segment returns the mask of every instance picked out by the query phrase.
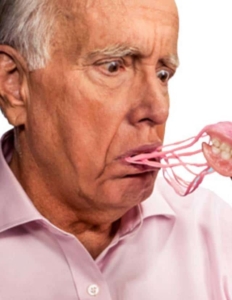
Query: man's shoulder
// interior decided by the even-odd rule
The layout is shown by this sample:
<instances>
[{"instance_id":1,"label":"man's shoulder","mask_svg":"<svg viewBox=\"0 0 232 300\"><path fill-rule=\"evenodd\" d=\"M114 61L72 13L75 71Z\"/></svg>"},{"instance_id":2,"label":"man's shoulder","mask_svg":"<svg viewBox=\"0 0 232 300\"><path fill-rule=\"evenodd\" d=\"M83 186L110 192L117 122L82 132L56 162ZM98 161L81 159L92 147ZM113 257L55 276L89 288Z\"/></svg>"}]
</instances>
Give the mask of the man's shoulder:
<instances>
[{"instance_id":1,"label":"man's shoulder","mask_svg":"<svg viewBox=\"0 0 232 300\"><path fill-rule=\"evenodd\" d=\"M183 264L188 268L190 261L195 263L196 267L202 268L208 272L220 276L215 280L222 280L223 284L228 285L232 283L232 207L213 192L207 189L200 187L193 193L185 197L178 196L175 192L164 180L159 178L156 183L153 194L141 205L145 212L144 227L144 231L149 230L150 236L153 237L155 231L158 226L158 232L162 232L161 240L166 237L165 246L162 247L164 253L168 253L170 257L178 257L179 253L182 253ZM152 238L150 238L151 243L154 243Z\"/></svg>"},{"instance_id":2,"label":"man's shoulder","mask_svg":"<svg viewBox=\"0 0 232 300\"><path fill-rule=\"evenodd\" d=\"M163 178L158 178L154 190L152 194L142 205L144 213L144 220L147 217L158 216L156 215L172 218L180 227L190 228L195 231L204 231L210 234L216 235L222 239L226 236L231 240L231 251L232 249L232 207L212 191L205 188L200 187L193 193L187 196L183 197L176 194L172 187L169 186Z\"/></svg>"},{"instance_id":3,"label":"man's shoulder","mask_svg":"<svg viewBox=\"0 0 232 300\"><path fill-rule=\"evenodd\" d=\"M205 217L210 214L214 217L218 217L219 215L223 215L225 219L229 218L232 223L232 206L231 206L217 195L217 194L210 190L203 187L199 187L196 191L189 195L185 196L180 196L176 194L172 187L169 186L166 181L162 178L158 178L156 183L155 188L153 193L149 199L150 203L153 200L155 206L155 201L156 197L161 197L162 201L166 202L177 215L183 213L196 213Z\"/></svg>"}]
</instances>

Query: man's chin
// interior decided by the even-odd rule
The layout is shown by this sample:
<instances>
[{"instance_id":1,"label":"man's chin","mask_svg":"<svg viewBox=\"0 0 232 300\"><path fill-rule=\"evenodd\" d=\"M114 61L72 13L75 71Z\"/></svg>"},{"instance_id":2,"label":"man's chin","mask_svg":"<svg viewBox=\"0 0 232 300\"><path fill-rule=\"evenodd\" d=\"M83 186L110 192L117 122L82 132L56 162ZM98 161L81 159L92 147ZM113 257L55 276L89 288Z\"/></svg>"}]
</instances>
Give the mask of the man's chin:
<instances>
[{"instance_id":1,"label":"man's chin","mask_svg":"<svg viewBox=\"0 0 232 300\"><path fill-rule=\"evenodd\" d=\"M129 205L133 204L136 205L147 199L152 193L154 188L155 181L157 177L157 172L146 172L148 173L144 173L135 175L130 175L126 176L116 183L117 185L115 188L115 193L116 191L120 193L120 195L117 199L122 199L120 202L124 204L126 203Z\"/></svg>"}]
</instances>

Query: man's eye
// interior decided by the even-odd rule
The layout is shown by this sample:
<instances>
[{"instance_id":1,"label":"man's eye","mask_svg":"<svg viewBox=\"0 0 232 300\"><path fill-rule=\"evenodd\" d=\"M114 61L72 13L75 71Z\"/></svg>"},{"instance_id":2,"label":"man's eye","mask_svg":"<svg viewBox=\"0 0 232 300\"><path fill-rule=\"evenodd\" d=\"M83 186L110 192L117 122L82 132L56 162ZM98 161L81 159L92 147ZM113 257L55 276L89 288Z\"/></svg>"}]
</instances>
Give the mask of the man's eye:
<instances>
[{"instance_id":1,"label":"man's eye","mask_svg":"<svg viewBox=\"0 0 232 300\"><path fill-rule=\"evenodd\" d=\"M108 72L113 73L117 72L120 68L122 64L118 61L111 61L113 62L106 63L106 67Z\"/></svg>"},{"instance_id":2,"label":"man's eye","mask_svg":"<svg viewBox=\"0 0 232 300\"><path fill-rule=\"evenodd\" d=\"M157 76L161 81L165 83L169 81L167 80L169 80L171 76L170 72L169 72L166 70L160 70L157 74Z\"/></svg>"},{"instance_id":3,"label":"man's eye","mask_svg":"<svg viewBox=\"0 0 232 300\"><path fill-rule=\"evenodd\" d=\"M103 62L98 64L105 73L108 74L113 75L118 73L119 71L123 66L123 62L119 60L117 60L113 61Z\"/></svg>"}]
</instances>

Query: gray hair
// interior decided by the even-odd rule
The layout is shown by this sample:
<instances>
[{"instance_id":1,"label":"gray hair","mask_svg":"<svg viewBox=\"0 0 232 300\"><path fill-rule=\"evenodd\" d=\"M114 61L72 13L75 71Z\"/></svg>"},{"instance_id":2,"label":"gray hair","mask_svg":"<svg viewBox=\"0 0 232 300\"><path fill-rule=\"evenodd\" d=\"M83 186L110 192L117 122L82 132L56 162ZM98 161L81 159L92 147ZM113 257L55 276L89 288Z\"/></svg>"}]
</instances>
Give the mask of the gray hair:
<instances>
[{"instance_id":1,"label":"gray hair","mask_svg":"<svg viewBox=\"0 0 232 300\"><path fill-rule=\"evenodd\" d=\"M55 19L54 5L52 5L50 0L0 0L0 44L8 45L18 50L27 62L30 70L34 70L39 68L43 68L49 58L49 49L51 37L52 36Z\"/></svg>"}]
</instances>

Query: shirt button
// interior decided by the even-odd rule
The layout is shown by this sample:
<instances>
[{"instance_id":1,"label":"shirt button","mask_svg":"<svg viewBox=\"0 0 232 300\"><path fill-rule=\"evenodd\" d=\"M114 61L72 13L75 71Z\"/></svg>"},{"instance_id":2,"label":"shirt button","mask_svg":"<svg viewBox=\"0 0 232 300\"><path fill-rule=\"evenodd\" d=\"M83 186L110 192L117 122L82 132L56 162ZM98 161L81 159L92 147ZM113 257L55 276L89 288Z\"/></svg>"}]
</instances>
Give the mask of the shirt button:
<instances>
[{"instance_id":1,"label":"shirt button","mask_svg":"<svg viewBox=\"0 0 232 300\"><path fill-rule=\"evenodd\" d=\"M89 286L88 289L88 293L90 296L94 296L98 295L98 294L100 290L98 286L99 285L93 284Z\"/></svg>"}]
</instances>

